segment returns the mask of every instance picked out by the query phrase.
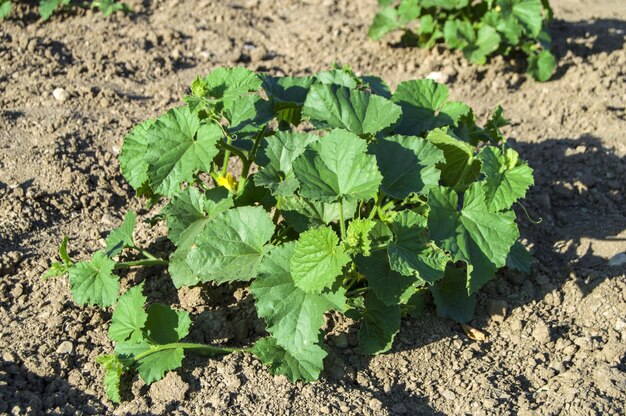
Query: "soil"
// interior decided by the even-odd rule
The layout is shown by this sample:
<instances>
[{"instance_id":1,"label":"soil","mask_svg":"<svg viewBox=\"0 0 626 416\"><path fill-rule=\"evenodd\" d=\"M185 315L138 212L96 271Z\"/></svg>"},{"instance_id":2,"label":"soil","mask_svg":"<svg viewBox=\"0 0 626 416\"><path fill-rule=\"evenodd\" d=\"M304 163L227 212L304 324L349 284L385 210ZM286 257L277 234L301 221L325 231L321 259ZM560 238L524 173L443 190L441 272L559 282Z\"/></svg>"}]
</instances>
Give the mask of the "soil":
<instances>
[{"instance_id":1,"label":"soil","mask_svg":"<svg viewBox=\"0 0 626 416\"><path fill-rule=\"evenodd\" d=\"M31 4L20 3L16 14L0 26L0 413L15 415L131 414L136 415L395 415L438 414L461 415L619 415L626 410L626 267L615 265L626 250L626 47L626 7L623 0L553 0L556 19L551 26L560 67L553 81L538 84L523 74L523 63L496 58L489 66L475 67L440 46L430 51L395 47L398 35L377 43L366 38L367 27L376 10L376 1L285 0L191 1L133 1L129 2L136 13L130 16L116 15L108 19L87 10L61 14L41 24ZM456 98L470 103L483 118L499 103L513 124L505 131L536 171L536 183L525 205L531 218L543 220L535 225L520 210L522 236L535 257L531 276L504 271L480 293L478 311L471 325L487 335L486 342L471 341L456 323L437 318L431 306L420 319L405 319L391 353L363 358L355 347L355 327L333 316L329 317L331 355L320 382L292 385L286 378L270 376L252 355L238 354L216 359L188 356L183 368L149 387L134 377L121 405L115 406L105 398L95 357L112 349L105 330L111 313L94 308L79 308L72 302L67 279L40 280L63 235L71 235L72 255L82 259L101 246L103 235L132 207L144 218L149 215L121 177L116 157L125 134L133 125L178 104L191 80L219 65L239 65L276 74L300 75L327 68L334 62L351 64L357 72L380 75L392 84L438 72ZM243 345L263 331L245 287L198 288L176 291L160 269L152 269L123 277L130 284L147 278L149 295L189 310L194 316L194 339ZM158 251L168 249L161 230L145 228L137 236Z\"/></svg>"}]
</instances>

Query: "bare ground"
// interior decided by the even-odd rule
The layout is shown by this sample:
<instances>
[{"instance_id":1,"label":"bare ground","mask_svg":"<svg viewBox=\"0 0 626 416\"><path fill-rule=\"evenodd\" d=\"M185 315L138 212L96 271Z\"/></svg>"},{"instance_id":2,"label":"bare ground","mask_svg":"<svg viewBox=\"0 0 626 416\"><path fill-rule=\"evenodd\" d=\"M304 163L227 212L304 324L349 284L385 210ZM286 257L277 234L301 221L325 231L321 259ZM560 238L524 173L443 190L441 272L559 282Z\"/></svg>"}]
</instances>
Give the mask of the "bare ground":
<instances>
[{"instance_id":1,"label":"bare ground","mask_svg":"<svg viewBox=\"0 0 626 416\"><path fill-rule=\"evenodd\" d=\"M491 66L475 67L442 48L428 51L392 47L397 38L378 43L368 40L365 32L376 9L374 1L177 1L131 2L137 14L106 19L89 11L61 15L42 25L27 6L20 6L18 16L0 25L0 414L60 414L291 415L344 414L354 415L453 414L619 415L626 409L626 297L625 266L609 266L609 260L626 251L626 47L626 7L622 0L553 0L557 18L552 27L560 67L554 81L540 84L526 78L521 63L495 59ZM116 157L124 135L134 124L178 104L189 82L219 65L242 64L256 70L297 76L326 68L334 62L351 64L358 72L380 75L392 84L442 71L454 97L471 103L481 116L500 103L513 124L506 132L535 169L537 180L526 205L531 216L544 219L538 226L523 218L522 234L536 256L531 277L505 272L482 291L474 325L489 336L485 343L470 341L455 323L437 318L431 307L420 320L406 319L390 353L372 358L360 356L355 349L355 329L344 320L328 317L333 331L328 369L318 383L292 385L284 378L270 376L254 357L240 354L217 359L189 357L181 370L148 388L135 378L123 404L116 407L104 398L100 371L93 358L112 349L106 333L110 312L74 306L66 279L44 282L40 278L63 235L70 235L74 256L84 258L99 247L106 233L130 207L148 216L120 176ZM166 300L193 313L195 322L191 335L198 340L244 345L263 331L244 287L195 289L176 292L163 271L156 269L126 276L124 281L137 282L147 278L151 298ZM143 229L138 236L158 250L168 249L159 230ZM69 100L59 103L51 94L58 86L69 92ZM488 312L503 303L508 314L503 321Z\"/></svg>"}]
</instances>

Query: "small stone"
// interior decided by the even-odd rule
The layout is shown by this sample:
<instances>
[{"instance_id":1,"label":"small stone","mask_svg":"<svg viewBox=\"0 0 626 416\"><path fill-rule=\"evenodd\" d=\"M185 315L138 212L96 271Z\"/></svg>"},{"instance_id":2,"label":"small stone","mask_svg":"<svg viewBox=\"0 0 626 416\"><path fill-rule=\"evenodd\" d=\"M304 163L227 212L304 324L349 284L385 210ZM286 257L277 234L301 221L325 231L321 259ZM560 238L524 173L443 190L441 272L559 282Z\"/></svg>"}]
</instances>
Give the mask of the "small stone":
<instances>
[{"instance_id":1,"label":"small stone","mask_svg":"<svg viewBox=\"0 0 626 416\"><path fill-rule=\"evenodd\" d=\"M501 300L489 300L487 304L487 309L491 319L495 322L503 322L506 316L507 305L505 301Z\"/></svg>"},{"instance_id":2,"label":"small stone","mask_svg":"<svg viewBox=\"0 0 626 416\"><path fill-rule=\"evenodd\" d=\"M11 291L11 295L15 298L17 299L23 295L24 291L23 285L18 283Z\"/></svg>"},{"instance_id":3,"label":"small stone","mask_svg":"<svg viewBox=\"0 0 626 416\"><path fill-rule=\"evenodd\" d=\"M440 72L435 71L430 73L425 77L439 83L447 83L449 80L449 75L445 74L446 73Z\"/></svg>"},{"instance_id":4,"label":"small stone","mask_svg":"<svg viewBox=\"0 0 626 416\"><path fill-rule=\"evenodd\" d=\"M60 88L55 88L52 93L53 97L58 101L60 102L64 102L68 100L69 98L69 94L65 89L58 87Z\"/></svg>"},{"instance_id":5,"label":"small stone","mask_svg":"<svg viewBox=\"0 0 626 416\"><path fill-rule=\"evenodd\" d=\"M56 351L59 354L72 354L74 347L71 341L63 341L58 347Z\"/></svg>"},{"instance_id":6,"label":"small stone","mask_svg":"<svg viewBox=\"0 0 626 416\"><path fill-rule=\"evenodd\" d=\"M616 331L621 332L625 329L626 329L626 320L622 319L624 318L619 317L616 322L615 326L614 327Z\"/></svg>"},{"instance_id":7,"label":"small stone","mask_svg":"<svg viewBox=\"0 0 626 416\"><path fill-rule=\"evenodd\" d=\"M608 265L614 267L618 267L626 264L626 253L619 253L611 258L608 263Z\"/></svg>"},{"instance_id":8,"label":"small stone","mask_svg":"<svg viewBox=\"0 0 626 416\"><path fill-rule=\"evenodd\" d=\"M535 326L532 333L532 337L540 343L543 344L547 344L550 340L550 331L547 325L543 322L538 322Z\"/></svg>"},{"instance_id":9,"label":"small stone","mask_svg":"<svg viewBox=\"0 0 626 416\"><path fill-rule=\"evenodd\" d=\"M368 403L370 409L376 411L380 411L383 407L383 405L381 401L375 398L372 398Z\"/></svg>"},{"instance_id":10,"label":"small stone","mask_svg":"<svg viewBox=\"0 0 626 416\"><path fill-rule=\"evenodd\" d=\"M448 389L447 389L442 392L443 397L444 397L448 400L452 401L455 400L456 396L456 394L452 391Z\"/></svg>"}]
</instances>

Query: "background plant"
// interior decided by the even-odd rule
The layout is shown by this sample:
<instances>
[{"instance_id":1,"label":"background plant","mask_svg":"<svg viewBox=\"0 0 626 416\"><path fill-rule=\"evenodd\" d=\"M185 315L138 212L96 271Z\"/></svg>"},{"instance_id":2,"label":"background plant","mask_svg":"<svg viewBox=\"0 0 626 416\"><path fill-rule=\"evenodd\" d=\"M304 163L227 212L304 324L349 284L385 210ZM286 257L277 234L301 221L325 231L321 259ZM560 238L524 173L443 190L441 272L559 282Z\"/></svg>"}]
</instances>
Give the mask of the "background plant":
<instances>
[{"instance_id":1,"label":"background plant","mask_svg":"<svg viewBox=\"0 0 626 416\"><path fill-rule=\"evenodd\" d=\"M443 42L452 49L460 49L468 60L476 64L485 64L490 56L497 55L507 56L513 53L520 52L528 56L528 73L534 78L540 81L547 81L555 71L556 60L550 51L551 39L548 29L553 13L548 0L484 0L480 1L460 0L378 0L381 10L375 17L369 31L369 36L376 40L388 33L397 30L404 31L403 42L425 48L432 48L435 44Z\"/></svg>"},{"instance_id":2,"label":"background plant","mask_svg":"<svg viewBox=\"0 0 626 416\"><path fill-rule=\"evenodd\" d=\"M97 9L106 17L118 11L122 11L126 13L130 12L130 8L125 3L114 0L100 0L84 1L62 0L40 0L39 7L39 13L42 19L43 20L47 20L55 13L65 8L78 7ZM0 21L10 14L13 2L12 0L0 0Z\"/></svg>"},{"instance_id":3,"label":"background plant","mask_svg":"<svg viewBox=\"0 0 626 416\"><path fill-rule=\"evenodd\" d=\"M504 265L528 272L531 258L520 242L513 205L533 183L532 170L507 143L499 128L507 123L499 107L481 128L470 106L448 99L448 88L429 80L402 81L393 94L380 77L358 76L348 68L336 68L306 77L275 77L238 67L217 69L193 82L186 104L136 126L125 139L119 158L123 175L149 206L163 206L153 221L166 221L174 249L168 259L158 258L137 244L133 236L137 215L128 211L121 226L109 233L105 249L95 253L90 260L75 262L68 254L68 238L62 241L59 257L44 277L68 275L73 296L78 305L114 306L108 337L116 343L115 351L98 359L106 370L105 383L110 399L120 401L120 379L125 372L137 372L146 383L161 379L166 372L180 367L186 351L213 355L241 351L253 353L276 374L283 374L293 381L318 379L326 353L322 329L326 312L338 311L359 322L359 348L368 355L389 351L403 315L419 316L420 308L432 296L439 315L464 323L473 317L477 291ZM139 284L120 294L120 279L115 270L164 265L176 287L249 281L258 315L266 321L269 336L258 340L250 347L236 348L186 342L191 320L189 313L148 301ZM238 160L236 171L227 169L232 158Z\"/></svg>"}]
</instances>

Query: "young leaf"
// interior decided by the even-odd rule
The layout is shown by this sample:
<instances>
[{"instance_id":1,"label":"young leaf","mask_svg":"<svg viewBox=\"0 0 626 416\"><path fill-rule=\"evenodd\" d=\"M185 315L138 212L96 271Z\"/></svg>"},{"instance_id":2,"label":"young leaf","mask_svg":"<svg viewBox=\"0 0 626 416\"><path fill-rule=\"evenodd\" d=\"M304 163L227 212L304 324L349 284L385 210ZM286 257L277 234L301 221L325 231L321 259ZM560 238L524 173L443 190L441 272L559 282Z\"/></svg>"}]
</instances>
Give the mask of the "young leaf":
<instances>
[{"instance_id":1,"label":"young leaf","mask_svg":"<svg viewBox=\"0 0 626 416\"><path fill-rule=\"evenodd\" d=\"M332 295L308 293L297 287L291 273L291 266L290 262L294 253L295 243L291 242L274 248L264 257L259 269L258 278L251 284L251 290L255 298L258 315L266 320L268 325L267 329L279 345L287 351L294 353L309 349L319 342L320 330L324 323L324 312L335 308L336 303L345 304L345 290Z\"/></svg>"},{"instance_id":2,"label":"young leaf","mask_svg":"<svg viewBox=\"0 0 626 416\"><path fill-rule=\"evenodd\" d=\"M158 304L151 304L147 311L147 318L145 322L145 331L151 341L157 344L163 344L176 343L188 335L191 322L188 312L182 311L176 311L166 305Z\"/></svg>"},{"instance_id":3,"label":"young leaf","mask_svg":"<svg viewBox=\"0 0 626 416\"><path fill-rule=\"evenodd\" d=\"M68 273L74 265L74 263L68 253L67 247L69 238L65 235L59 248L59 256L62 262L53 262L48 270L42 275L42 279L45 280L52 277L58 277L63 276Z\"/></svg>"},{"instance_id":4,"label":"young leaf","mask_svg":"<svg viewBox=\"0 0 626 416\"><path fill-rule=\"evenodd\" d=\"M235 281L247 281L256 276L257 269L263 255L266 251L265 245L269 242L274 232L274 225L271 220L268 212L261 207L239 207L225 212L207 224L202 232L196 237L195 242L189 249L185 260L191 271L198 276L203 282L210 281L221 283Z\"/></svg>"},{"instance_id":5,"label":"young leaf","mask_svg":"<svg viewBox=\"0 0 626 416\"><path fill-rule=\"evenodd\" d=\"M496 3L501 7L501 18L508 25L518 24L522 26L524 31L531 37L537 37L541 31L543 18L541 0L496 0Z\"/></svg>"},{"instance_id":6,"label":"young leaf","mask_svg":"<svg viewBox=\"0 0 626 416\"><path fill-rule=\"evenodd\" d=\"M388 306L383 302L373 293L368 293L365 299L365 311L358 334L359 346L360 350L365 354L373 355L383 353L389 350L392 346L394 337L400 328L400 306L396 304Z\"/></svg>"},{"instance_id":7,"label":"young leaf","mask_svg":"<svg viewBox=\"0 0 626 416\"><path fill-rule=\"evenodd\" d=\"M482 163L481 172L485 175L485 179L480 183L484 191L487 205L490 210L494 212L505 210L509 210L517 200L524 197L528 188L534 184L533 171L527 164L520 161L518 153L511 148L507 148L504 153L497 147L489 146L482 149L478 157Z\"/></svg>"},{"instance_id":8,"label":"young leaf","mask_svg":"<svg viewBox=\"0 0 626 416\"><path fill-rule=\"evenodd\" d=\"M296 243L293 255L290 264L291 273L296 286L308 293L320 293L334 284L337 276L341 274L343 267L350 261L350 257L345 253L343 247L339 243L339 239L334 231L327 226L309 230L301 234L299 239Z\"/></svg>"},{"instance_id":9,"label":"young leaf","mask_svg":"<svg viewBox=\"0 0 626 416\"><path fill-rule=\"evenodd\" d=\"M327 225L333 222L340 220L340 204L336 203L329 203L305 199L297 195L287 197L282 199L281 213L290 227L300 233L312 228ZM343 216L344 220L348 220L354 217L357 206L357 201L347 201L343 203Z\"/></svg>"},{"instance_id":10,"label":"young leaf","mask_svg":"<svg viewBox=\"0 0 626 416\"><path fill-rule=\"evenodd\" d=\"M342 128L358 135L369 134L375 134L397 121L401 114L401 110L397 105L382 97L361 91L335 85L318 84L311 87L304 105L303 114L311 118L311 123L318 128Z\"/></svg>"},{"instance_id":11,"label":"young leaf","mask_svg":"<svg viewBox=\"0 0 626 416\"><path fill-rule=\"evenodd\" d=\"M416 137L407 137L397 135L378 140L370 146L370 151L374 154L383 177L381 188L388 195L397 199L403 199L412 193L422 193L427 194L430 188L438 185L441 173L435 165L444 161L444 155L442 151L426 140Z\"/></svg>"},{"instance_id":12,"label":"young leaf","mask_svg":"<svg viewBox=\"0 0 626 416\"><path fill-rule=\"evenodd\" d=\"M385 305L390 306L404 303L413 291L412 286L422 281L414 274L406 276L391 269L386 251L382 250L372 252L371 256L367 257L360 255L354 259L359 271L367 278L368 287Z\"/></svg>"},{"instance_id":13,"label":"young leaf","mask_svg":"<svg viewBox=\"0 0 626 416\"><path fill-rule=\"evenodd\" d=\"M222 130L215 124L201 124L197 115L185 107L170 110L169 112L155 121L154 127L146 131L147 141L150 145L147 150L148 172L149 184L153 191L164 196L170 196L180 191L180 183L192 181L194 172L200 170L209 171L212 162L218 151L216 144L223 136Z\"/></svg>"},{"instance_id":14,"label":"young leaf","mask_svg":"<svg viewBox=\"0 0 626 416\"><path fill-rule=\"evenodd\" d=\"M288 352L277 344L275 339L269 337L260 339L254 344L253 349L254 354L260 359L262 363L269 366L269 371L276 375L285 375L290 381L294 383L298 380L309 381L313 381L317 380L324 367L323 361L327 354L325 350L316 344L312 344L309 348L293 352Z\"/></svg>"},{"instance_id":15,"label":"young leaf","mask_svg":"<svg viewBox=\"0 0 626 416\"><path fill-rule=\"evenodd\" d=\"M449 265L446 269L443 279L433 285L430 289L434 299L437 309L438 316L445 318L449 318L461 323L468 322L472 317L474 313L476 301L476 294L469 295L466 289L468 277L468 271L464 269L454 267L453 265Z\"/></svg>"},{"instance_id":16,"label":"young leaf","mask_svg":"<svg viewBox=\"0 0 626 416\"><path fill-rule=\"evenodd\" d=\"M369 29L368 34L369 37L374 40L378 40L385 35L390 32L400 27L398 20L398 14L395 8L391 7L385 7L375 16L372 24Z\"/></svg>"},{"instance_id":17,"label":"young leaf","mask_svg":"<svg viewBox=\"0 0 626 416\"><path fill-rule=\"evenodd\" d=\"M55 11L61 8L70 4L70 0L40 0L39 8L39 12L41 17L44 21L49 19Z\"/></svg>"},{"instance_id":18,"label":"young leaf","mask_svg":"<svg viewBox=\"0 0 626 416\"><path fill-rule=\"evenodd\" d=\"M302 115L302 108L309 90L315 79L314 77L275 77L265 74L261 76L263 83L263 87L273 107L279 121L294 125L300 124Z\"/></svg>"},{"instance_id":19,"label":"young leaf","mask_svg":"<svg viewBox=\"0 0 626 416\"><path fill-rule=\"evenodd\" d=\"M133 211L128 211L121 225L110 232L106 240L106 253L108 257L113 257L119 254L125 248L130 247L134 247L133 234L136 222L136 213Z\"/></svg>"},{"instance_id":20,"label":"young leaf","mask_svg":"<svg viewBox=\"0 0 626 416\"><path fill-rule=\"evenodd\" d=\"M392 269L406 276L415 275L424 281L431 283L441 279L447 263L450 259L448 255L434 244L428 240L428 231L426 227L426 218L412 211L399 212L392 222L391 227L394 236L393 240L389 243L388 250L389 261Z\"/></svg>"},{"instance_id":21,"label":"young leaf","mask_svg":"<svg viewBox=\"0 0 626 416\"><path fill-rule=\"evenodd\" d=\"M2 20L11 13L12 5L11 0L4 0L0 2L0 20Z\"/></svg>"},{"instance_id":22,"label":"young leaf","mask_svg":"<svg viewBox=\"0 0 626 416\"><path fill-rule=\"evenodd\" d=\"M264 186L271 190L273 195L282 197L293 195L298 188L299 184L292 170L292 164L295 159L303 153L308 145L320 139L319 136L307 133L287 132L277 132L275 136L268 137L260 149L257 158L257 164L261 167L258 173L254 177L255 184L258 186Z\"/></svg>"},{"instance_id":23,"label":"young leaf","mask_svg":"<svg viewBox=\"0 0 626 416\"><path fill-rule=\"evenodd\" d=\"M293 162L293 168L296 177L300 183L300 194L306 198L327 202L366 200L373 198L377 193L382 177L377 167L375 157L366 153L367 143L357 136L344 130L335 129L318 141L310 145L308 149Z\"/></svg>"},{"instance_id":24,"label":"young leaf","mask_svg":"<svg viewBox=\"0 0 626 416\"><path fill-rule=\"evenodd\" d=\"M124 365L114 353L110 355L101 355L96 358L97 362L102 365L105 370L104 383L107 396L113 403L120 403L121 399L120 390L120 385L121 377L125 369Z\"/></svg>"},{"instance_id":25,"label":"young leaf","mask_svg":"<svg viewBox=\"0 0 626 416\"><path fill-rule=\"evenodd\" d=\"M430 214L428 218L428 226L431 238L443 249L450 251L453 261L463 260L469 264L469 278L467 282L467 293L473 294L492 278L496 270L505 265L509 251L519 236L519 232L515 220L515 215L512 211L495 213L489 211L485 201L485 194L479 183L475 183L465 193L462 209L458 211L459 202L457 193L449 188L441 187L432 189L429 198Z\"/></svg>"},{"instance_id":26,"label":"young leaf","mask_svg":"<svg viewBox=\"0 0 626 416\"><path fill-rule=\"evenodd\" d=\"M369 234L375 224L374 220L366 219L356 219L351 221L347 229L346 238L344 242L346 249L349 253L361 253L365 256L369 256L371 253L371 240Z\"/></svg>"},{"instance_id":27,"label":"young leaf","mask_svg":"<svg viewBox=\"0 0 626 416\"><path fill-rule=\"evenodd\" d=\"M167 372L181 367L184 356L184 349L180 347L162 349L158 346L147 342L143 342L138 344L122 343L116 347L116 353L120 356L127 360L135 360L134 366L137 370L142 380L148 385L163 378Z\"/></svg>"},{"instance_id":28,"label":"young leaf","mask_svg":"<svg viewBox=\"0 0 626 416\"><path fill-rule=\"evenodd\" d=\"M528 59L528 73L535 79L541 82L548 81L554 73L556 68L556 59L553 54L546 50L544 50L536 54L531 54Z\"/></svg>"},{"instance_id":29,"label":"young leaf","mask_svg":"<svg viewBox=\"0 0 626 416\"><path fill-rule=\"evenodd\" d=\"M463 191L478 178L481 166L480 160L474 157L474 147L462 141L445 128L432 130L428 135L426 139L444 152L445 163L438 164L438 167L441 171L441 178L443 184L458 191Z\"/></svg>"},{"instance_id":30,"label":"young leaf","mask_svg":"<svg viewBox=\"0 0 626 416\"><path fill-rule=\"evenodd\" d=\"M120 297L117 305L113 313L110 327L108 332L109 336L113 341L121 342L140 343L143 339L143 328L149 315L144 310L144 305L147 299L142 293L143 289L143 283L133 287L126 292Z\"/></svg>"},{"instance_id":31,"label":"young leaf","mask_svg":"<svg viewBox=\"0 0 626 416\"><path fill-rule=\"evenodd\" d=\"M119 289L118 277L112 273L115 263L103 252L100 251L95 253L89 262L85 261L77 263L69 271L69 275L72 294L76 303L81 306L86 304L93 305L97 305L105 307L110 306L117 300Z\"/></svg>"}]
</instances>

